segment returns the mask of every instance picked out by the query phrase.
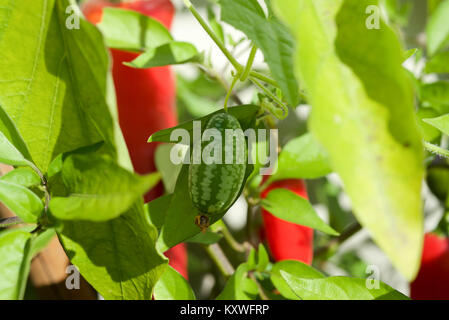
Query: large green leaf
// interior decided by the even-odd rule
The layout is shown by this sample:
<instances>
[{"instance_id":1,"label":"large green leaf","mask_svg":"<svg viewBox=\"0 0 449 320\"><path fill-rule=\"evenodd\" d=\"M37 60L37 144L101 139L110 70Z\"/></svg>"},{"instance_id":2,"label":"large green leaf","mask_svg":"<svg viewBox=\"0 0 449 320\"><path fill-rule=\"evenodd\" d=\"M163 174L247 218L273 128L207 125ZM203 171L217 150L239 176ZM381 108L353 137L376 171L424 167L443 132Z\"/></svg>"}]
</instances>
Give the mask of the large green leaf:
<instances>
[{"instance_id":1,"label":"large green leaf","mask_svg":"<svg viewBox=\"0 0 449 320\"><path fill-rule=\"evenodd\" d=\"M104 35L107 46L111 48L121 49L131 51L140 51L146 49L158 47L172 41L173 39L169 32L160 22L141 13L135 11L112 8L105 8L103 12L102 20L98 27Z\"/></svg>"},{"instance_id":2,"label":"large green leaf","mask_svg":"<svg viewBox=\"0 0 449 320\"><path fill-rule=\"evenodd\" d=\"M436 9L441 2L446 0L428 0L427 3L427 11L428 15L431 15Z\"/></svg>"},{"instance_id":3,"label":"large green leaf","mask_svg":"<svg viewBox=\"0 0 449 320\"><path fill-rule=\"evenodd\" d=\"M30 223L35 223L40 215L44 210L44 206L41 200L37 195L25 187L17 184L1 180L0 181L0 201L4 204L13 212L25 222Z\"/></svg>"},{"instance_id":4,"label":"large green leaf","mask_svg":"<svg viewBox=\"0 0 449 320\"><path fill-rule=\"evenodd\" d=\"M445 115L439 117L426 119L423 119L423 121L429 124L438 129L442 132L447 135L449 135L449 114L445 114Z\"/></svg>"},{"instance_id":5,"label":"large green leaf","mask_svg":"<svg viewBox=\"0 0 449 320\"><path fill-rule=\"evenodd\" d=\"M62 179L66 190L66 194L58 195L53 195L50 204L50 210L55 217L65 220L80 220L103 221L115 218L119 215L128 210L136 200L153 187L159 180L159 174L154 174L142 177L132 173L118 166L114 160L106 156L100 156L92 154L85 155L73 155L68 157L64 162L61 173Z\"/></svg>"},{"instance_id":6,"label":"large green leaf","mask_svg":"<svg viewBox=\"0 0 449 320\"><path fill-rule=\"evenodd\" d=\"M427 45L430 57L432 56L449 43L449 24L447 20L449 13L449 1L443 1L437 6L435 10L430 17L426 30L427 38Z\"/></svg>"},{"instance_id":7,"label":"large green leaf","mask_svg":"<svg viewBox=\"0 0 449 320\"><path fill-rule=\"evenodd\" d=\"M296 52L296 71L309 95L312 111L309 125L311 130L328 152L332 167L342 178L347 193L351 198L355 214L362 225L368 228L376 241L406 278L413 279L418 269L421 255L423 221L420 191L423 175L423 148L414 113L414 99L411 82L402 66L404 52L395 33L382 21L378 30L366 28L366 6L379 4L374 0L274 0L277 10L289 25L299 45Z\"/></svg>"},{"instance_id":8,"label":"large green leaf","mask_svg":"<svg viewBox=\"0 0 449 320\"><path fill-rule=\"evenodd\" d=\"M177 76L177 98L179 107L186 110L193 118L201 117L218 110L222 108L218 101L224 96L226 95L226 91L220 83L212 79L206 73L200 73L198 76L192 79L184 77L179 74Z\"/></svg>"},{"instance_id":9,"label":"large green leaf","mask_svg":"<svg viewBox=\"0 0 449 320\"><path fill-rule=\"evenodd\" d=\"M27 145L33 160L42 171L46 171L50 163L57 155L102 141L104 145L100 151L107 153L114 159L117 153L120 166L130 168L130 163L123 137L119 129L112 88L112 79L109 73L109 59L101 33L92 25L81 19L79 29L67 29L66 24L66 9L73 1L64 0L18 1L0 0L0 91L0 103L13 120ZM102 223L65 221L60 236L67 252L84 277L106 298L150 299L154 285L163 271L166 261L155 250L156 228L148 223L143 212L143 206L140 199L132 208L114 220ZM58 191L59 185L53 185L49 187L54 192ZM21 44L21 49L16 51L17 43Z\"/></svg>"},{"instance_id":10,"label":"large green leaf","mask_svg":"<svg viewBox=\"0 0 449 320\"><path fill-rule=\"evenodd\" d=\"M174 269L169 266L165 271L157 283L154 289L154 298L157 300L195 300L195 296L193 291L186 279Z\"/></svg>"},{"instance_id":11,"label":"large green leaf","mask_svg":"<svg viewBox=\"0 0 449 320\"><path fill-rule=\"evenodd\" d=\"M146 51L131 62L124 63L129 66L136 68L148 68L176 64L180 64L193 61L199 61L201 57L196 48L191 43L174 41L168 30L158 21L143 14L130 10L125 10L114 8L105 8L103 15L102 21L98 26L105 37L107 47L130 51Z\"/></svg>"},{"instance_id":12,"label":"large green leaf","mask_svg":"<svg viewBox=\"0 0 449 320\"><path fill-rule=\"evenodd\" d=\"M294 293L300 298L304 300L408 300L408 297L379 281L379 285L378 288L368 288L366 279L361 279L345 277L332 277L317 279L305 279L288 273L281 270L280 273Z\"/></svg>"},{"instance_id":13,"label":"large green leaf","mask_svg":"<svg viewBox=\"0 0 449 320\"><path fill-rule=\"evenodd\" d=\"M190 243L195 243L208 245L213 244L219 242L222 238L223 236L219 233L212 232L208 230L205 233L201 232L186 240L185 242Z\"/></svg>"},{"instance_id":14,"label":"large green leaf","mask_svg":"<svg viewBox=\"0 0 449 320\"><path fill-rule=\"evenodd\" d=\"M441 137L441 131L436 128L427 122L427 118L428 119L432 120L432 118L439 116L439 112L432 108L420 108L417 112L416 114L419 121L418 122L419 126L421 130L422 134L424 140L427 141L431 142Z\"/></svg>"},{"instance_id":15,"label":"large green leaf","mask_svg":"<svg viewBox=\"0 0 449 320\"><path fill-rule=\"evenodd\" d=\"M282 23L274 16L270 15L266 17L262 9L256 0L220 0L221 8L221 19L245 33L261 50L274 78L278 83L286 100L292 107L296 107L299 101L299 88L295 76L293 66L293 60L294 42L291 35Z\"/></svg>"},{"instance_id":16,"label":"large green leaf","mask_svg":"<svg viewBox=\"0 0 449 320\"><path fill-rule=\"evenodd\" d=\"M28 277L29 267L31 259L31 244L30 239L31 235L26 228L22 228L18 229L13 229L0 232L0 299L5 300L14 300L23 298Z\"/></svg>"},{"instance_id":17,"label":"large green leaf","mask_svg":"<svg viewBox=\"0 0 449 320\"><path fill-rule=\"evenodd\" d=\"M125 64L125 65L136 68L150 68L169 65L183 64L187 62L198 62L201 60L201 56L197 50L196 47L191 44L186 42L173 41L153 49L149 49L131 62Z\"/></svg>"},{"instance_id":18,"label":"large green leaf","mask_svg":"<svg viewBox=\"0 0 449 320\"><path fill-rule=\"evenodd\" d=\"M27 145L33 160L42 171L46 171L49 164L56 155L101 140L105 141L105 147L111 152L116 152L112 149L114 124L105 100L106 88L106 76L108 69L108 58L100 32L94 26L81 19L79 29L67 29L66 24L66 9L71 3L67 0L18 1L0 0L0 104L13 120ZM19 43L20 51L15 49Z\"/></svg>"},{"instance_id":19,"label":"large green leaf","mask_svg":"<svg viewBox=\"0 0 449 320\"><path fill-rule=\"evenodd\" d=\"M219 300L250 300L254 299L257 294L257 286L254 287L255 283L250 279L247 278L247 274L249 270L248 264L241 264L234 273L228 280L225 287L216 299Z\"/></svg>"},{"instance_id":20,"label":"large green leaf","mask_svg":"<svg viewBox=\"0 0 449 320\"><path fill-rule=\"evenodd\" d=\"M425 71L427 73L449 73L449 51L447 51L438 54L434 56L428 61L426 62Z\"/></svg>"},{"instance_id":21,"label":"large green leaf","mask_svg":"<svg viewBox=\"0 0 449 320\"><path fill-rule=\"evenodd\" d=\"M154 249L157 236L157 232L153 226L149 224L144 214L142 202L138 201L131 209L117 218L104 222L79 221L75 222L65 221L62 230L59 234L60 239L72 263L77 266L85 279L106 299L137 299L150 300L154 286L166 268L167 260Z\"/></svg>"},{"instance_id":22,"label":"large green leaf","mask_svg":"<svg viewBox=\"0 0 449 320\"><path fill-rule=\"evenodd\" d=\"M270 278L272 282L278 291L286 298L292 300L298 300L300 299L292 290L288 284L285 280L281 272L286 273L300 277L304 279L317 279L326 277L322 273L315 269L299 261L293 260L283 260L285 261L280 261L275 264L274 265L270 273Z\"/></svg>"},{"instance_id":23,"label":"large green leaf","mask_svg":"<svg viewBox=\"0 0 449 320\"><path fill-rule=\"evenodd\" d=\"M178 180L173 194L168 198L166 197L167 202L162 210L154 206L150 202L149 206L150 216L153 216L152 211L157 210L159 214L164 216L159 223L163 223L161 227L159 237L157 243L157 247L160 252L163 252L179 243L184 241L199 233L200 229L194 224L195 218L199 213L198 211L192 202L188 190L188 165L184 165L178 177ZM219 219L210 221L212 223Z\"/></svg>"},{"instance_id":24,"label":"large green leaf","mask_svg":"<svg viewBox=\"0 0 449 320\"><path fill-rule=\"evenodd\" d=\"M41 179L37 173L33 169L26 167L21 167L16 169L15 169L0 177L0 180L3 181L21 185L28 188L34 186L41 184Z\"/></svg>"},{"instance_id":25,"label":"large green leaf","mask_svg":"<svg viewBox=\"0 0 449 320\"><path fill-rule=\"evenodd\" d=\"M326 152L323 148L310 133L308 133L290 141L285 145L280 154L278 160L278 166L277 170L268 180L272 181L292 178L305 179L312 179L321 177L330 173L331 171L329 162L329 158Z\"/></svg>"},{"instance_id":26,"label":"large green leaf","mask_svg":"<svg viewBox=\"0 0 449 320\"><path fill-rule=\"evenodd\" d=\"M158 171L161 175L165 189L169 193L173 192L176 184L177 178L182 167L182 164L174 164L170 159L170 155L171 151L174 146L170 144L160 144L156 150L155 155L155 164Z\"/></svg>"},{"instance_id":27,"label":"large green leaf","mask_svg":"<svg viewBox=\"0 0 449 320\"><path fill-rule=\"evenodd\" d=\"M437 81L435 82L422 84L419 88L419 94L422 101L428 103L435 109L442 113L446 113L449 112L449 81Z\"/></svg>"},{"instance_id":28,"label":"large green leaf","mask_svg":"<svg viewBox=\"0 0 449 320\"><path fill-rule=\"evenodd\" d=\"M338 235L338 233L323 221L317 214L308 200L287 189L274 189L268 193L267 198L262 200L262 207L275 216L283 220L297 224L307 226L331 235Z\"/></svg>"}]
</instances>

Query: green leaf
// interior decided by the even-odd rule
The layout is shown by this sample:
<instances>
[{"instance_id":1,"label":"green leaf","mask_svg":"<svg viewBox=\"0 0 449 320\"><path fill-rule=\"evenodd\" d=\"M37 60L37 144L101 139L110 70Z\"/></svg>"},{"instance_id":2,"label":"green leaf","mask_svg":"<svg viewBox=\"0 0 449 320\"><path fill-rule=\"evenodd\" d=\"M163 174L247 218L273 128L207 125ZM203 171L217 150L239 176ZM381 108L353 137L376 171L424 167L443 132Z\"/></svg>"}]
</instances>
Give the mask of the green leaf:
<instances>
[{"instance_id":1,"label":"green leaf","mask_svg":"<svg viewBox=\"0 0 449 320\"><path fill-rule=\"evenodd\" d=\"M0 103L13 120L26 143L36 165L45 172L55 156L104 140L101 152L117 158L122 167L132 168L124 140L119 128L113 93L112 78L109 73L109 57L101 34L96 27L82 19L79 29L68 29L66 25L67 16L66 9L74 1L62 0L52 0L27 2L23 1L13 3L8 0L0 0L0 11L9 13L0 15ZM107 299L150 299L153 288L165 267L166 261L155 249L156 228L149 224L144 214L141 199L133 207L118 218L104 223L63 221L64 231L59 236L66 252L88 282ZM54 192L59 191L60 185L53 185L49 187ZM21 50L15 50L17 43L21 44Z\"/></svg>"},{"instance_id":2,"label":"green leaf","mask_svg":"<svg viewBox=\"0 0 449 320\"><path fill-rule=\"evenodd\" d=\"M221 234L210 231L215 231L218 222L214 224L203 234L196 225L192 226L197 210L190 207L190 204L188 207L190 211L184 217L184 215L174 218L176 213L175 210L181 207L183 202L175 203L173 199L176 193L162 196L146 204L149 219L152 225L156 227L159 233L164 225L166 218L166 214L170 213L170 219L176 219L168 221L164 233L168 233L165 240L159 238L160 251L163 252L181 242L186 242L206 244L212 244L217 242L222 238ZM181 224L184 223L188 225L188 230L183 230L183 228L176 229L177 223L177 219L181 219ZM190 201L190 198L183 198L183 201ZM178 187L181 186L182 179Z\"/></svg>"},{"instance_id":3,"label":"green leaf","mask_svg":"<svg viewBox=\"0 0 449 320\"><path fill-rule=\"evenodd\" d=\"M8 164L18 166L27 166L34 165L30 161L26 159L6 137L1 131L0 133L0 163Z\"/></svg>"},{"instance_id":4,"label":"green leaf","mask_svg":"<svg viewBox=\"0 0 449 320\"><path fill-rule=\"evenodd\" d=\"M441 2L445 0L428 0L427 3L427 9L428 15L431 15L436 9Z\"/></svg>"},{"instance_id":5,"label":"green leaf","mask_svg":"<svg viewBox=\"0 0 449 320\"><path fill-rule=\"evenodd\" d=\"M200 61L201 57L194 45L186 42L180 42L174 41L168 30L158 21L143 14L130 10L125 10L114 8L105 8L103 15L102 21L98 26L104 35L107 46L111 48L137 52L146 51L131 62L124 62L125 65L136 68L150 68L154 67Z\"/></svg>"},{"instance_id":6,"label":"green leaf","mask_svg":"<svg viewBox=\"0 0 449 320\"><path fill-rule=\"evenodd\" d=\"M59 195L53 196L50 205L51 213L56 217L63 220L79 220L104 221L115 218L130 208L132 204L159 181L159 174L153 174L143 177L134 174L120 167L113 160L108 157L89 154L87 155L70 155L64 162L61 173L63 182L67 190L68 194L63 197Z\"/></svg>"},{"instance_id":7,"label":"green leaf","mask_svg":"<svg viewBox=\"0 0 449 320\"><path fill-rule=\"evenodd\" d=\"M294 74L293 61L294 42L291 35L282 23L276 17L272 16L266 17L262 9L256 0L220 0L221 9L221 20L244 32L255 44L263 53L272 75L279 85L286 100L292 107L296 107L299 101L299 86Z\"/></svg>"},{"instance_id":8,"label":"green leaf","mask_svg":"<svg viewBox=\"0 0 449 320\"><path fill-rule=\"evenodd\" d=\"M159 214L164 216L158 219L160 224L163 218L163 223L161 227L159 237L156 246L160 252L164 252L170 248L192 237L200 232L200 229L194 224L195 218L198 214L198 210L192 203L188 189L188 165L184 165L179 175L175 190L171 197L163 200L164 208ZM211 225L222 217L214 216L211 220ZM149 208L151 217L151 212L153 207L150 202ZM155 220L152 216L151 220Z\"/></svg>"},{"instance_id":9,"label":"green leaf","mask_svg":"<svg viewBox=\"0 0 449 320\"><path fill-rule=\"evenodd\" d=\"M177 77L177 95L178 103L190 113L194 117L202 117L217 110L223 108L215 101L218 100L217 93L218 92L220 98L227 94L222 87L218 89L216 83L203 76L191 81L179 75Z\"/></svg>"},{"instance_id":10,"label":"green leaf","mask_svg":"<svg viewBox=\"0 0 449 320\"><path fill-rule=\"evenodd\" d=\"M257 260L256 256L256 252L255 248L251 248L250 253L249 251L248 257L246 263L248 267L248 270L252 270L256 268Z\"/></svg>"},{"instance_id":11,"label":"green leaf","mask_svg":"<svg viewBox=\"0 0 449 320\"><path fill-rule=\"evenodd\" d=\"M439 114L437 111L431 108L420 108L417 112L418 122L423 136L423 140L431 142L437 139L441 136L441 132L436 128L432 125L430 125L426 122L428 118L433 118L438 116Z\"/></svg>"},{"instance_id":12,"label":"green leaf","mask_svg":"<svg viewBox=\"0 0 449 320\"><path fill-rule=\"evenodd\" d=\"M423 119L423 121L431 125L439 130L446 135L449 135L449 114L445 114L445 115L439 117L426 119Z\"/></svg>"},{"instance_id":13,"label":"green leaf","mask_svg":"<svg viewBox=\"0 0 449 320\"><path fill-rule=\"evenodd\" d=\"M22 155L28 160L32 161L28 148L25 143L16 126L12 120L0 104L0 130L6 138L7 140L11 142Z\"/></svg>"},{"instance_id":14,"label":"green leaf","mask_svg":"<svg viewBox=\"0 0 449 320\"><path fill-rule=\"evenodd\" d=\"M47 171L48 165L56 155L102 140L105 140L105 149L114 154L114 129L118 124L114 122L106 102L106 77L109 67L108 56L100 32L92 25L81 18L79 29L69 29L66 25L67 16L66 9L71 3L67 0L25 1L13 2L6 0L0 0L1 12L9 14L0 14L0 92L0 103L14 122L28 147L32 158L37 167L43 172ZM15 49L19 43L20 51ZM17 145L20 151L25 151ZM29 160L27 154L22 154Z\"/></svg>"},{"instance_id":15,"label":"green leaf","mask_svg":"<svg viewBox=\"0 0 449 320\"><path fill-rule=\"evenodd\" d=\"M286 273L300 277L304 279L312 279L323 278L325 277L322 273L315 269L299 261L293 260L286 260L275 263L271 271L270 278L273 284L280 293L286 298L292 300L299 300L299 297L295 293L290 287L281 274L281 272Z\"/></svg>"},{"instance_id":16,"label":"green leaf","mask_svg":"<svg viewBox=\"0 0 449 320\"><path fill-rule=\"evenodd\" d=\"M259 288L257 283L255 279L249 278L244 278L241 287L242 292L247 296L248 296L248 299L255 300L259 300L262 299L258 296L259 292Z\"/></svg>"},{"instance_id":17,"label":"green leaf","mask_svg":"<svg viewBox=\"0 0 449 320\"><path fill-rule=\"evenodd\" d=\"M46 229L46 230L40 233L34 238L33 239L31 249L31 256L33 257L41 251L46 248L46 247L50 242L56 235L56 233L55 229Z\"/></svg>"},{"instance_id":18,"label":"green leaf","mask_svg":"<svg viewBox=\"0 0 449 320\"><path fill-rule=\"evenodd\" d=\"M209 119L215 114L225 112L221 109L204 117L190 121L185 122L175 127L170 128L158 131L151 136L148 141L149 142L159 141L160 142L174 142L170 140L170 136L173 130L180 128L185 129L190 133L191 142L193 138L193 121L201 121L201 125L203 129ZM228 113L232 115L238 119L241 125L243 130L247 129L252 122L259 109L259 107L255 105L242 105L228 108Z\"/></svg>"},{"instance_id":19,"label":"green leaf","mask_svg":"<svg viewBox=\"0 0 449 320\"><path fill-rule=\"evenodd\" d=\"M414 55L420 50L416 48L414 48L407 50L404 54L404 61L408 60L410 58Z\"/></svg>"},{"instance_id":20,"label":"green leaf","mask_svg":"<svg viewBox=\"0 0 449 320\"><path fill-rule=\"evenodd\" d=\"M256 271L262 272L265 270L269 263L269 257L267 252L263 244L259 244L258 249L258 259Z\"/></svg>"},{"instance_id":21,"label":"green leaf","mask_svg":"<svg viewBox=\"0 0 449 320\"><path fill-rule=\"evenodd\" d=\"M185 242L192 243L196 243L208 245L213 244L218 242L222 239L222 235L218 233L212 232L208 230L205 233L201 232L186 240Z\"/></svg>"},{"instance_id":22,"label":"green leaf","mask_svg":"<svg viewBox=\"0 0 449 320\"><path fill-rule=\"evenodd\" d=\"M80 271L83 276L105 299L150 300L152 296L153 288L165 269L168 261L156 251L155 246L157 231L148 221L144 214L142 200L136 202L132 208L115 219L104 222L78 221L79 222L64 221L62 230L58 235L70 260Z\"/></svg>"},{"instance_id":23,"label":"green leaf","mask_svg":"<svg viewBox=\"0 0 449 320\"><path fill-rule=\"evenodd\" d=\"M241 264L237 269L233 275L229 278L224 289L215 300L250 300L255 297L250 296L254 293L250 285L245 281L247 278L247 273L249 269L247 264Z\"/></svg>"},{"instance_id":24,"label":"green leaf","mask_svg":"<svg viewBox=\"0 0 449 320\"><path fill-rule=\"evenodd\" d=\"M289 286L297 296L304 300L408 300L408 297L379 281L379 288L369 289L367 283L368 279L362 279L343 277L331 277L320 279L305 279L288 273L283 271L279 271Z\"/></svg>"},{"instance_id":25,"label":"green leaf","mask_svg":"<svg viewBox=\"0 0 449 320\"><path fill-rule=\"evenodd\" d=\"M423 119L424 122L427 123L436 128L446 135L449 135L449 114L445 114L445 115L439 117L427 119Z\"/></svg>"},{"instance_id":26,"label":"green leaf","mask_svg":"<svg viewBox=\"0 0 449 320\"><path fill-rule=\"evenodd\" d=\"M26 228L21 228L15 229L0 231L0 299L5 300L17 300L23 298L28 277L29 267L32 255L30 249L31 244L30 239L31 235Z\"/></svg>"},{"instance_id":27,"label":"green leaf","mask_svg":"<svg viewBox=\"0 0 449 320\"><path fill-rule=\"evenodd\" d=\"M413 8L413 4L409 2L406 2L398 0L383 0L382 3L384 5L389 17L393 22L398 24L401 26L406 26L408 22Z\"/></svg>"},{"instance_id":28,"label":"green leaf","mask_svg":"<svg viewBox=\"0 0 449 320\"><path fill-rule=\"evenodd\" d=\"M39 185L41 184L41 179L37 173L33 169L26 167L22 167L13 170L2 176L0 180L11 183L20 185L27 188Z\"/></svg>"},{"instance_id":29,"label":"green leaf","mask_svg":"<svg viewBox=\"0 0 449 320\"><path fill-rule=\"evenodd\" d=\"M177 178L182 167L182 164L176 165L170 160L170 153L174 145L166 144L162 144L157 147L155 154L155 164L158 172L160 172L165 189L168 193L172 193L174 190L176 184Z\"/></svg>"},{"instance_id":30,"label":"green leaf","mask_svg":"<svg viewBox=\"0 0 449 320\"><path fill-rule=\"evenodd\" d=\"M157 198L145 204L146 211L151 225L155 226L159 233L164 223L165 219L165 213L172 200L173 194L168 194Z\"/></svg>"},{"instance_id":31,"label":"green leaf","mask_svg":"<svg viewBox=\"0 0 449 320\"><path fill-rule=\"evenodd\" d=\"M449 51L447 51L434 55L431 59L426 62L425 71L427 73L449 73Z\"/></svg>"},{"instance_id":32,"label":"green leaf","mask_svg":"<svg viewBox=\"0 0 449 320\"><path fill-rule=\"evenodd\" d=\"M202 58L200 53L197 50L195 46L189 43L185 42L172 41L172 42L165 44L155 48L149 49L131 62L124 64L130 67L137 68L150 68L169 65L183 64L189 62L199 62Z\"/></svg>"},{"instance_id":33,"label":"green leaf","mask_svg":"<svg viewBox=\"0 0 449 320\"><path fill-rule=\"evenodd\" d=\"M449 16L449 1L443 1L437 6L435 10L432 14L428 22L426 30L427 38L427 47L429 52L429 56L432 56L449 43L449 25L447 21L447 17Z\"/></svg>"},{"instance_id":34,"label":"green leaf","mask_svg":"<svg viewBox=\"0 0 449 320\"><path fill-rule=\"evenodd\" d=\"M194 300L196 299L193 291L188 282L176 270L169 266L162 275L158 282L156 284L154 290L154 298L157 300Z\"/></svg>"},{"instance_id":35,"label":"green leaf","mask_svg":"<svg viewBox=\"0 0 449 320\"><path fill-rule=\"evenodd\" d=\"M281 151L278 161L278 170L268 179L271 181L293 178L304 179L313 179L321 177L331 173L329 158L326 151L323 148L310 133L308 133L288 142Z\"/></svg>"},{"instance_id":36,"label":"green leaf","mask_svg":"<svg viewBox=\"0 0 449 320\"><path fill-rule=\"evenodd\" d=\"M448 197L449 193L449 168L444 165L435 165L429 167L427 171L427 175L426 177L427 183L430 189L435 196L441 201L445 202Z\"/></svg>"},{"instance_id":37,"label":"green leaf","mask_svg":"<svg viewBox=\"0 0 449 320\"><path fill-rule=\"evenodd\" d=\"M35 223L41 213L44 209L44 205L37 195L25 187L13 183L0 180L0 201L25 222L28 223Z\"/></svg>"},{"instance_id":38,"label":"green leaf","mask_svg":"<svg viewBox=\"0 0 449 320\"><path fill-rule=\"evenodd\" d=\"M331 235L338 235L339 233L326 224L323 220L321 220L308 200L287 189L274 189L268 193L267 198L262 200L262 207L275 216L283 220L315 229Z\"/></svg>"},{"instance_id":39,"label":"green leaf","mask_svg":"<svg viewBox=\"0 0 449 320\"><path fill-rule=\"evenodd\" d=\"M366 28L366 9L367 5L379 5L377 0L338 0L334 1L320 0L274 0L273 4L288 24L299 44L295 55L296 71L308 95L312 108L309 124L310 130L328 152L332 168L342 179L347 193L351 199L355 215L362 225L368 229L377 243L391 259L393 263L407 279L413 279L418 271L421 256L423 220L421 197L421 187L423 176L423 147L414 112L414 99L413 88L409 77L402 66L404 55L396 34L381 20L379 30Z\"/></svg>"},{"instance_id":40,"label":"green leaf","mask_svg":"<svg viewBox=\"0 0 449 320\"><path fill-rule=\"evenodd\" d=\"M140 51L144 49L156 48L172 41L173 39L168 30L158 21L143 14L130 10L126 10L114 8L105 8L103 12L102 22L97 25L103 34L107 46L111 48L133 51Z\"/></svg>"},{"instance_id":41,"label":"green leaf","mask_svg":"<svg viewBox=\"0 0 449 320\"><path fill-rule=\"evenodd\" d=\"M443 113L449 112L449 81L438 81L432 83L422 84L420 87L420 92L419 92L421 100L430 103L433 108Z\"/></svg>"},{"instance_id":42,"label":"green leaf","mask_svg":"<svg viewBox=\"0 0 449 320\"><path fill-rule=\"evenodd\" d=\"M71 155L75 155L77 154L81 155L92 154L100 150L103 144L103 140L98 142L91 145L84 146L77 149L60 154L53 159L48 168L47 175L49 179L53 177L58 175L57 174L61 172L65 159Z\"/></svg>"}]
</instances>

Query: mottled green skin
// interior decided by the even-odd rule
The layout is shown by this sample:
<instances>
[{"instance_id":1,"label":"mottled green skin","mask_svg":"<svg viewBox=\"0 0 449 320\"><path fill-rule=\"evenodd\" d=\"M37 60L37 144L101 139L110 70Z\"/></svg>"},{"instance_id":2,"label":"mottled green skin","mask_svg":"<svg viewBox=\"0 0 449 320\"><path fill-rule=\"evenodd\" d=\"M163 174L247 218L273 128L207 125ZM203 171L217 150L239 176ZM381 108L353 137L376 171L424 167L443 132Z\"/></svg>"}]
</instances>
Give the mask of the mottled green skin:
<instances>
[{"instance_id":1,"label":"mottled green skin","mask_svg":"<svg viewBox=\"0 0 449 320\"><path fill-rule=\"evenodd\" d=\"M200 214L211 216L224 213L235 201L239 195L240 190L245 177L247 152L246 144L243 139L243 147L245 156L245 160L242 164L236 163L236 141L234 140L233 146L234 162L229 164L224 163L225 155L225 151L223 147L222 152L222 164L193 164L192 160L189 169L189 186L190 198ZM215 128L222 134L223 146L225 141L225 129L241 129L240 124L236 118L226 113L220 113L212 117L208 122L204 130L208 129ZM212 142L203 142L202 149L206 146Z\"/></svg>"}]
</instances>

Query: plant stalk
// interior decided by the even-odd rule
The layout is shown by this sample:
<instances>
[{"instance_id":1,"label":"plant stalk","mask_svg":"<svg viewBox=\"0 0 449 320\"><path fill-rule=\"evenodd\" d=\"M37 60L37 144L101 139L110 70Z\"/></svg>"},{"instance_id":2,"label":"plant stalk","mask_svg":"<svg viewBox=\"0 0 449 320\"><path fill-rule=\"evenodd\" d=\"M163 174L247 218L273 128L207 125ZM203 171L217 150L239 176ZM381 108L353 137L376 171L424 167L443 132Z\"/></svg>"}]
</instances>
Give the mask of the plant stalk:
<instances>
[{"instance_id":1,"label":"plant stalk","mask_svg":"<svg viewBox=\"0 0 449 320\"><path fill-rule=\"evenodd\" d=\"M205 247L206 251L210 257L214 262L224 277L227 278L231 276L234 272L234 268L229 261L219 245L217 244L212 244Z\"/></svg>"},{"instance_id":2,"label":"plant stalk","mask_svg":"<svg viewBox=\"0 0 449 320\"><path fill-rule=\"evenodd\" d=\"M426 141L424 141L424 146L426 150L432 153L445 158L449 158L449 150L444 149L438 146L433 144Z\"/></svg>"}]
</instances>

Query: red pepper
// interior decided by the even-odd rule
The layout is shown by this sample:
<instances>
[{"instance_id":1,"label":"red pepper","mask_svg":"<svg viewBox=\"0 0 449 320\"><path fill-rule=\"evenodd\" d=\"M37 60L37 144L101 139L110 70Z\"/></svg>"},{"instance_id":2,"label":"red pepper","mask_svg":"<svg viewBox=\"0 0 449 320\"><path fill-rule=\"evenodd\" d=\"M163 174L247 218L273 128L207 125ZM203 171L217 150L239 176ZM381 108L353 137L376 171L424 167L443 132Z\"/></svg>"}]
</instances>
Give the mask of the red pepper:
<instances>
[{"instance_id":1,"label":"red pepper","mask_svg":"<svg viewBox=\"0 0 449 320\"><path fill-rule=\"evenodd\" d=\"M113 64L112 72L115 86L120 126L126 142L135 171L141 175L156 171L154 156L158 143L147 143L148 137L155 132L167 128L177 125L176 104L176 94L175 79L171 67L162 67L147 69L136 69L125 66L122 62L129 62L135 59L139 54L115 49L111 49ZM92 0L83 5L82 9L87 19L93 23L99 23L102 17L103 7L112 6L136 11L151 17L161 22L165 27L170 28L175 10L170 0L146 0L118 3L112 3L106 0ZM184 244L179 244L165 253L170 259L170 264L187 279L187 252ZM163 187L161 183L145 195L146 202L163 195Z\"/></svg>"},{"instance_id":2,"label":"red pepper","mask_svg":"<svg viewBox=\"0 0 449 320\"><path fill-rule=\"evenodd\" d=\"M303 226L291 223L276 217L264 209L262 209L262 216L264 224L264 231L263 233L266 238L271 254L276 261L287 260L297 260L310 265L313 258L313 229ZM271 183L261 194L261 198L266 198L269 192L274 189L279 188L287 189L307 199L307 194L304 182L298 179L286 179ZM268 176L264 176L264 181L266 180Z\"/></svg>"},{"instance_id":3,"label":"red pepper","mask_svg":"<svg viewBox=\"0 0 449 320\"><path fill-rule=\"evenodd\" d=\"M445 300L449 299L449 238L430 233L425 235L420 269L416 278L411 284L411 298L417 300Z\"/></svg>"}]
</instances>

